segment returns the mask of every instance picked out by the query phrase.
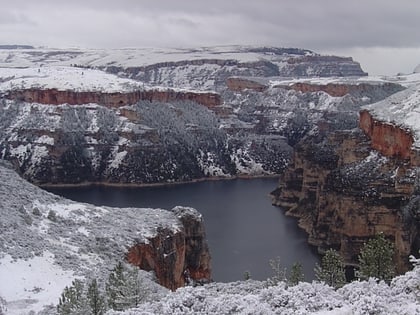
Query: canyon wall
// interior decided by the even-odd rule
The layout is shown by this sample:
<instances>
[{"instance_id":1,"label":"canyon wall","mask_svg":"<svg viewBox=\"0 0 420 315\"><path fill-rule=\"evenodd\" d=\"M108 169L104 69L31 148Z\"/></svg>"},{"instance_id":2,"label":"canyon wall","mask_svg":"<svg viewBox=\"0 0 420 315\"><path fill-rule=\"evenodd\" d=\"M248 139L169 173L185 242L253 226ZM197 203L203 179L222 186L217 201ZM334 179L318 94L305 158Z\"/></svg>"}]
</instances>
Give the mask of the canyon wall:
<instances>
[{"instance_id":1,"label":"canyon wall","mask_svg":"<svg viewBox=\"0 0 420 315\"><path fill-rule=\"evenodd\" d=\"M115 108L134 104L140 101L161 102L192 101L210 108L223 104L219 94L210 92L199 92L168 90L148 90L128 92L119 92L111 93L103 92L65 91L54 89L28 89L24 90L15 90L9 91L6 95L6 99L15 100L31 103L36 103L54 105L65 104L74 105L78 105L94 103L107 107Z\"/></svg>"},{"instance_id":2,"label":"canyon wall","mask_svg":"<svg viewBox=\"0 0 420 315\"><path fill-rule=\"evenodd\" d=\"M273 193L273 203L287 210L287 214L299 218L299 224L308 234L309 243L317 247L321 253L332 247L340 252L347 265L357 265L359 252L365 241L382 231L388 239L394 243L396 251L395 258L398 272L403 272L409 267L408 256L412 251L416 251L419 243L418 189L416 182L418 178L418 169L406 160L382 155L372 149L370 140L360 129L330 133L320 133L305 138L295 148L293 161L281 180L279 186Z\"/></svg>"}]
</instances>

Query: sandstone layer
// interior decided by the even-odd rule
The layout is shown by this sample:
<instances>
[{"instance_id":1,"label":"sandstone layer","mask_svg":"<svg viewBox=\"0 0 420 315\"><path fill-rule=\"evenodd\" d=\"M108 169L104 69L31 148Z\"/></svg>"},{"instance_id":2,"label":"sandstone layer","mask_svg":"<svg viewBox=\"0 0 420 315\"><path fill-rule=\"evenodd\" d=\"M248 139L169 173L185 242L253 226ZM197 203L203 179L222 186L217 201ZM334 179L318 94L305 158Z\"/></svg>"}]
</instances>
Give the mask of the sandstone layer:
<instances>
[{"instance_id":1,"label":"sandstone layer","mask_svg":"<svg viewBox=\"0 0 420 315\"><path fill-rule=\"evenodd\" d=\"M140 101L161 102L192 101L210 108L221 105L222 101L219 94L210 92L201 92L179 91L169 89L163 90L148 90L116 93L80 91L63 91L55 89L27 89L23 90L15 90L9 91L6 95L7 99L21 101L31 103L36 103L54 105L64 104L75 105L80 105L93 103L112 108L135 104Z\"/></svg>"}]
</instances>

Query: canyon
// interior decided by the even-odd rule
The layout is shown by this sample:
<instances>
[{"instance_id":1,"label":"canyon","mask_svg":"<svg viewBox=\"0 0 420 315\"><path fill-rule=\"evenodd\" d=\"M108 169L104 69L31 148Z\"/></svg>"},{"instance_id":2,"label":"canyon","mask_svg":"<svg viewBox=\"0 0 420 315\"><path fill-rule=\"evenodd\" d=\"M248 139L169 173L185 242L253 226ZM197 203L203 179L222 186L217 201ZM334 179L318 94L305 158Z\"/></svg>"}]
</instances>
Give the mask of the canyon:
<instances>
[{"instance_id":1,"label":"canyon","mask_svg":"<svg viewBox=\"0 0 420 315\"><path fill-rule=\"evenodd\" d=\"M381 231L395 246L398 273L408 269L408 254L419 250L419 161L418 136L415 126L384 119L368 104L376 104L407 90L408 75L402 79L368 78L359 65L350 58L320 55L306 50L267 48L220 47L194 50L179 50L166 52L125 50L122 58L120 52L74 51L12 51L0 64L0 153L24 179L38 185L81 185L85 184L130 185L166 184L205 179L282 175L279 186L272 194L274 203L299 219L299 224L308 234L308 241L322 252L330 248L338 249L348 266L356 266L360 248L370 238ZM8 170L2 170L5 179L12 178L12 183L5 182L16 199L6 200L9 193L5 191L0 209L12 213L13 225L23 227L15 230L3 223L1 237L12 236L2 242L2 252L12 255L11 248L25 248L18 240L21 234L40 240L26 224L42 229L44 221L58 236L63 231L70 249L74 241L85 248L82 253L106 251L115 263L116 255L145 270L154 271L158 282L172 290L184 285L188 278L198 282L211 280L210 258L202 221L198 213L190 209L176 208L171 213L149 208L146 212L156 215L156 222L147 215L138 218L132 210L112 211L108 209L77 205L68 212L74 222L62 214L57 224L45 221L58 197L46 196ZM100 217L97 227L88 222L89 234L95 235L95 244L78 241L88 238L82 230L75 238L64 226L84 223L83 215ZM104 235L100 227L133 220L127 227L121 225L124 237ZM63 255L54 241L29 244L38 253L51 246L59 258ZM63 258L61 265L71 271L77 251ZM10 68L20 69L22 60L29 65L23 74L11 73ZM94 86L82 81L81 76L100 80ZM41 208L41 219L34 214L33 208ZM32 254L19 250L23 258L32 258ZM398 109L401 104L395 100L390 104ZM122 242L113 243L113 236Z\"/></svg>"}]
</instances>

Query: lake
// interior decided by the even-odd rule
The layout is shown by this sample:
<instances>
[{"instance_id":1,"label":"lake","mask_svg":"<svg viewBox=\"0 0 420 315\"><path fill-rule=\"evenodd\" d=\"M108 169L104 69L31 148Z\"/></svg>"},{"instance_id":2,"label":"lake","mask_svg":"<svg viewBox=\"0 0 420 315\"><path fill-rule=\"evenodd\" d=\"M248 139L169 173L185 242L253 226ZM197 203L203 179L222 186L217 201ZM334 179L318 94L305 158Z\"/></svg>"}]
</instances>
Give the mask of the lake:
<instances>
[{"instance_id":1,"label":"lake","mask_svg":"<svg viewBox=\"0 0 420 315\"><path fill-rule=\"evenodd\" d=\"M272 206L268 195L277 185L277 179L269 178L259 178L255 179L242 179L211 181L163 186L143 187L111 187L99 186L68 188L48 188L49 191L76 201L116 207L145 207L170 209L177 205L194 207L203 214L208 241L212 258L213 280L224 282L242 280L246 271L250 272L252 279L264 280L274 274L268 262L279 257L281 264L289 270L292 264L298 261L303 265L305 280L311 281L314 277L313 269L319 258L314 249L307 244L307 234L298 228L296 219L285 216L282 209Z\"/></svg>"}]
</instances>

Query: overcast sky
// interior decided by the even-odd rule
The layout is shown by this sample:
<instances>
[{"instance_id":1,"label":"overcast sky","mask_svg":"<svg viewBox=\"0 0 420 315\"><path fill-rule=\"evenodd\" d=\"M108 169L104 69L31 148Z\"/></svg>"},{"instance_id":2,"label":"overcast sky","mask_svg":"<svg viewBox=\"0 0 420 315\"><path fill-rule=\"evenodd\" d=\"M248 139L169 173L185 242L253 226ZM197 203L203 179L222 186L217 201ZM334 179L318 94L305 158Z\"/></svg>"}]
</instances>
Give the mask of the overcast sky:
<instances>
[{"instance_id":1,"label":"overcast sky","mask_svg":"<svg viewBox=\"0 0 420 315\"><path fill-rule=\"evenodd\" d=\"M0 44L30 44L36 46L102 48L135 47L189 47L234 44L263 45L304 48L313 50L317 52L351 56L362 64L362 68L372 74L395 74L399 72L410 73L420 62L420 0L414 0L207 0L33 0L0 0Z\"/></svg>"}]
</instances>

